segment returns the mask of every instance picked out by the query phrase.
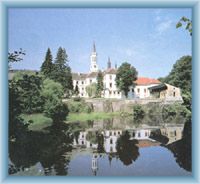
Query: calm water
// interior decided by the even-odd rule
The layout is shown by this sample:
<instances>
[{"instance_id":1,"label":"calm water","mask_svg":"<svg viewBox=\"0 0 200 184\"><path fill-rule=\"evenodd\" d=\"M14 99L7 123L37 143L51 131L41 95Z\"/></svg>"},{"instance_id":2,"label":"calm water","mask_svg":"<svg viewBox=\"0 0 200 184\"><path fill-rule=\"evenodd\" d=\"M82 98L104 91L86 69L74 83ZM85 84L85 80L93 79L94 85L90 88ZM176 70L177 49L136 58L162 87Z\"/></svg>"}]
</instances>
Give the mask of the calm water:
<instances>
[{"instance_id":1,"label":"calm water","mask_svg":"<svg viewBox=\"0 0 200 184\"><path fill-rule=\"evenodd\" d=\"M42 132L31 132L24 136L18 141L10 143L10 155L9 173L15 175L50 175L97 176L146 176L172 176L191 175L191 141L184 133L184 124L161 124L156 126L153 124L134 124L131 120L117 119L83 122L77 122L69 124L64 124L60 127L48 127Z\"/></svg>"}]
</instances>

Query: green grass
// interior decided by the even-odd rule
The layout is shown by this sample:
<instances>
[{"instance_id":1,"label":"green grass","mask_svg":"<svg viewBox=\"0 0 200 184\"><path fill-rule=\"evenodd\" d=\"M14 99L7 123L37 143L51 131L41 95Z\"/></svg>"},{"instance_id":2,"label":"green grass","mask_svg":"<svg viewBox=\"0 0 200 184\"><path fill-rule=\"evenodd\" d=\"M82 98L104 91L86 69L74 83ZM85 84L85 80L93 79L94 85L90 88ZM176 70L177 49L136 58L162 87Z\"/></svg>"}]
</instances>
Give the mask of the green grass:
<instances>
[{"instance_id":1,"label":"green grass","mask_svg":"<svg viewBox=\"0 0 200 184\"><path fill-rule=\"evenodd\" d=\"M120 116L120 113L118 112L109 113L101 112L94 112L90 113L69 113L68 117L67 118L67 122L83 121L94 120L109 119L116 116Z\"/></svg>"},{"instance_id":2,"label":"green grass","mask_svg":"<svg viewBox=\"0 0 200 184\"><path fill-rule=\"evenodd\" d=\"M33 114L27 115L29 114L24 114L23 113L22 118L26 121L32 120L34 122L30 124L28 128L30 129L28 130L39 131L45 128L46 127L51 126L52 124L52 119L45 116L43 115L45 114L39 113L37 114Z\"/></svg>"}]
</instances>

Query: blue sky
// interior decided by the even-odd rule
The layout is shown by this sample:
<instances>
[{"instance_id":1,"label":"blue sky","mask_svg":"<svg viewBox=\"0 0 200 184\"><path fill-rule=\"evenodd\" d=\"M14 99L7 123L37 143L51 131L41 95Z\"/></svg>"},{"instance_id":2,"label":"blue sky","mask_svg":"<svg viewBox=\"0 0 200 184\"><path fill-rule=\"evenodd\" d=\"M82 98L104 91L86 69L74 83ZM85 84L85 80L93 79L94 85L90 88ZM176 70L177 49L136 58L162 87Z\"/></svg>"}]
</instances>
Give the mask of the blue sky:
<instances>
[{"instance_id":1,"label":"blue sky","mask_svg":"<svg viewBox=\"0 0 200 184\"><path fill-rule=\"evenodd\" d=\"M8 12L8 37L9 51L11 52L20 48L26 51L26 55L23 61L12 65L12 69L34 69L39 70L41 65L44 60L45 54L48 47L51 49L54 59L56 57L56 53L59 46L64 47L67 52L70 66L74 72L89 72L90 57L93 41L95 41L98 55L98 64L100 69L106 69L108 57L110 57L113 67L116 63L119 67L122 62L129 62L138 70L139 76L143 76L157 78L168 74L176 60L185 55L191 55L192 50L191 37L185 29L176 29L175 27L178 20L183 16L185 16L191 19L192 13L191 9L166 9L148 9L133 8L127 9L68 9L62 8L54 9L30 8L32 9L22 8L10 8Z\"/></svg>"}]
</instances>

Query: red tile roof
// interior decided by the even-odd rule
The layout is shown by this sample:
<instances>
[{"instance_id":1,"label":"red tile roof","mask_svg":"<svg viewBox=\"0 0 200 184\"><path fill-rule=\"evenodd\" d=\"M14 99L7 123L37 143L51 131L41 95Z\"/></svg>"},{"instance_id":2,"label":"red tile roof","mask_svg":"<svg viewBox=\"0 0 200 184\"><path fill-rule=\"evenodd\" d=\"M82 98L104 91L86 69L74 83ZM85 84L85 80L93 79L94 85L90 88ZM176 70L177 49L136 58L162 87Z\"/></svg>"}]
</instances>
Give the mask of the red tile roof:
<instances>
[{"instance_id":1,"label":"red tile roof","mask_svg":"<svg viewBox=\"0 0 200 184\"><path fill-rule=\"evenodd\" d=\"M143 77L137 77L139 78L135 81L133 82L136 83L138 85L146 85L155 84L159 84L162 82L158 81L160 80L154 79Z\"/></svg>"}]
</instances>

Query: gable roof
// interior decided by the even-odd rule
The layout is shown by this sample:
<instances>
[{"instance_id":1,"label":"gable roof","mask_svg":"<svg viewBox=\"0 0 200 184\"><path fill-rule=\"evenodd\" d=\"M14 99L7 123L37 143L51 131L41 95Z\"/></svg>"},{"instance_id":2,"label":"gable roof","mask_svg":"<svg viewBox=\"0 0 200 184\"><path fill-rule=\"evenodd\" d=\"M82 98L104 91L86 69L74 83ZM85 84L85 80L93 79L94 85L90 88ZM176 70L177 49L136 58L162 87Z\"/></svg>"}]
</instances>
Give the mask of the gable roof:
<instances>
[{"instance_id":1,"label":"gable roof","mask_svg":"<svg viewBox=\"0 0 200 184\"><path fill-rule=\"evenodd\" d=\"M116 74L117 73L117 69L111 68L107 69L102 73L107 74Z\"/></svg>"},{"instance_id":2,"label":"gable roof","mask_svg":"<svg viewBox=\"0 0 200 184\"><path fill-rule=\"evenodd\" d=\"M87 73L87 78L93 78L97 77L98 73L99 72L92 72L88 74Z\"/></svg>"},{"instance_id":3,"label":"gable roof","mask_svg":"<svg viewBox=\"0 0 200 184\"><path fill-rule=\"evenodd\" d=\"M136 83L138 85L144 85L157 84L161 84L161 82L159 80L145 77L137 77L139 78L135 81L133 82Z\"/></svg>"},{"instance_id":4,"label":"gable roof","mask_svg":"<svg viewBox=\"0 0 200 184\"><path fill-rule=\"evenodd\" d=\"M75 80L85 80L85 79L87 76L87 74L81 73L72 73L72 79Z\"/></svg>"}]
</instances>

